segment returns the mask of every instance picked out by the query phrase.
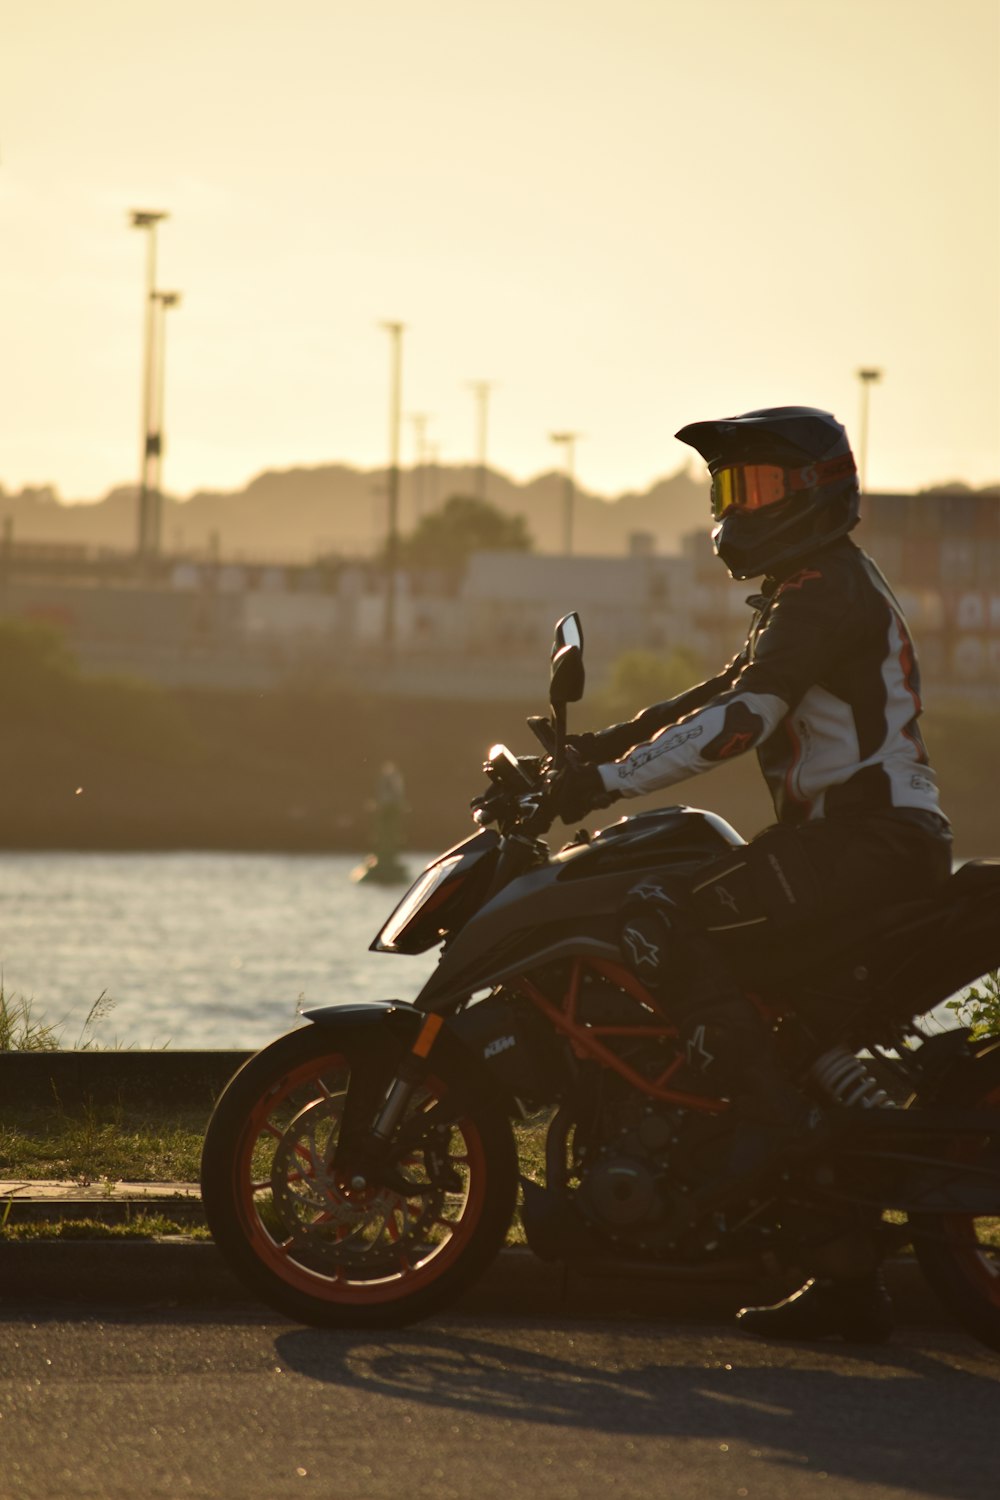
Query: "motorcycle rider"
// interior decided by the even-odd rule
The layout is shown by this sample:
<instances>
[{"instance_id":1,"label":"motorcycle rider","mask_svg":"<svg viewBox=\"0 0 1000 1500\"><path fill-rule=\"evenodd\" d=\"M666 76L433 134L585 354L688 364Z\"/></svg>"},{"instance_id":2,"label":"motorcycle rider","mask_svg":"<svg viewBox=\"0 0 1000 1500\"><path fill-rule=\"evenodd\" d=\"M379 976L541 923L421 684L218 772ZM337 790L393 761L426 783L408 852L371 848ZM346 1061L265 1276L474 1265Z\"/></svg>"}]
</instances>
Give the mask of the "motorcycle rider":
<instances>
[{"instance_id":1,"label":"motorcycle rider","mask_svg":"<svg viewBox=\"0 0 1000 1500\"><path fill-rule=\"evenodd\" d=\"M816 928L828 932L853 912L922 896L951 873L951 839L918 725L921 708L919 671L905 616L880 571L848 535L859 520L859 485L847 434L835 416L815 408L788 406L686 425L675 435L700 453L710 469L715 550L736 580L762 579L744 647L718 675L599 733L571 736L568 763L553 789L561 818L575 825L594 808L664 788L754 749L774 802L777 822L715 866L681 897L658 892L624 915L623 948L649 984L651 956L670 946L673 969L684 962L690 1001L680 1024L689 1064L706 1072L705 1083L732 1097L743 1130L731 1170L751 1182L809 1146L818 1114L779 1071L770 1033L740 981L734 956ZM891 1311L878 1274L875 1235L863 1235L868 1251L837 1279L816 1279L774 1308L742 1309L741 1327L763 1335L883 1339L891 1329Z\"/></svg>"}]
</instances>

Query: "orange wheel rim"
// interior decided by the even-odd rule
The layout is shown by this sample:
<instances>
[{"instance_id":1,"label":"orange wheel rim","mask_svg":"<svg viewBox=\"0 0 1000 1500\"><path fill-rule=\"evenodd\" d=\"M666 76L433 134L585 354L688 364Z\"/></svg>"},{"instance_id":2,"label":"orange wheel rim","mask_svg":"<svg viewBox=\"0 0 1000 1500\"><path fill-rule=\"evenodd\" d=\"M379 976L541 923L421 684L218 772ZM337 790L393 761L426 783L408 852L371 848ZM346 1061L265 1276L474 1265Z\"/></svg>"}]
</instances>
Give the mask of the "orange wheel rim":
<instances>
[{"instance_id":1,"label":"orange wheel rim","mask_svg":"<svg viewBox=\"0 0 1000 1500\"><path fill-rule=\"evenodd\" d=\"M382 1188L355 1194L335 1180L294 1133L311 1129L310 1110L331 1125L331 1142L338 1122L337 1101L344 1096L328 1089L331 1074L350 1080L350 1062L342 1053L334 1052L294 1067L255 1105L243 1133L234 1166L236 1197L240 1218L255 1257L289 1287L335 1304L378 1305L407 1297L433 1284L453 1266L466 1249L482 1217L486 1194L486 1156L480 1132L469 1117L449 1122L449 1135L457 1132L461 1143L459 1154L448 1151L449 1167L461 1169L461 1189L437 1188L430 1199L445 1200L425 1223L418 1212L417 1227L425 1227L434 1236L414 1252L406 1232L415 1201L424 1211L427 1195L406 1196ZM294 1204L300 1199L306 1217L292 1224L275 1212L275 1187ZM304 1089L315 1097L282 1125L282 1114ZM440 1100L448 1091L438 1078L430 1078L424 1086L424 1098ZM262 1176L261 1161L268 1156L278 1178ZM376 1234L366 1252L362 1235L367 1230ZM423 1143L414 1150L424 1163L428 1151ZM285 1158L295 1162L295 1171L285 1171ZM307 1218L309 1207L317 1210L311 1222ZM329 1161L329 1142L323 1156Z\"/></svg>"}]
</instances>

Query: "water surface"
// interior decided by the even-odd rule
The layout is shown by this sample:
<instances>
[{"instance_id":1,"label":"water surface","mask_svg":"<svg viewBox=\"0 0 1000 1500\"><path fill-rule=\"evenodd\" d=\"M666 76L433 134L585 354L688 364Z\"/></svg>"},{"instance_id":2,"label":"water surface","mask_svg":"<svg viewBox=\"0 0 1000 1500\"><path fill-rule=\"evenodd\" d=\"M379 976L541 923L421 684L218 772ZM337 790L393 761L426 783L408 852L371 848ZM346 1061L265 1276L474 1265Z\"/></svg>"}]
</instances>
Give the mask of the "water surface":
<instances>
[{"instance_id":1,"label":"water surface","mask_svg":"<svg viewBox=\"0 0 1000 1500\"><path fill-rule=\"evenodd\" d=\"M31 998L33 1020L59 1023L62 1046L75 1046L90 1008L103 991L114 1003L95 1036L107 1045L254 1048L296 1024L298 1008L381 997L412 998L437 961L435 952L415 958L371 954L368 945L405 888L358 885L349 878L357 857L184 852L148 853L0 852L0 963L6 995ZM420 871L422 856L408 859L413 875Z\"/></svg>"},{"instance_id":2,"label":"water surface","mask_svg":"<svg viewBox=\"0 0 1000 1500\"><path fill-rule=\"evenodd\" d=\"M33 1020L57 1025L62 1046L78 1045L89 1010L103 993L114 1003L93 1037L103 1045L256 1048L297 1024L299 1009L376 998L412 999L434 967L437 952L411 957L372 954L367 947L406 888L354 884L350 877L358 857L195 852L143 853L45 852L0 852L0 966L5 995L31 999ZM430 856L412 855L406 860L414 877Z\"/></svg>"}]
</instances>

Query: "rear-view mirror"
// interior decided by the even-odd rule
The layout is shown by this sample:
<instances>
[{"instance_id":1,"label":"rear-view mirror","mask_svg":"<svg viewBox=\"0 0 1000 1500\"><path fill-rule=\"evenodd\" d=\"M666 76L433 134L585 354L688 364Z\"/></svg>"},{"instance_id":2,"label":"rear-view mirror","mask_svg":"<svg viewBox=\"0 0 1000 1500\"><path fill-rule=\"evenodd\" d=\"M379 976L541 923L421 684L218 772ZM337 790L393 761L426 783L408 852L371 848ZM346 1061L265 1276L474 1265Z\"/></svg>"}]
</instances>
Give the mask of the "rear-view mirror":
<instances>
[{"instance_id":1,"label":"rear-view mirror","mask_svg":"<svg viewBox=\"0 0 1000 1500\"><path fill-rule=\"evenodd\" d=\"M568 645L575 646L582 652L584 642L582 622L578 613L572 611L556 622L554 640L551 654L553 662L560 651Z\"/></svg>"}]
</instances>

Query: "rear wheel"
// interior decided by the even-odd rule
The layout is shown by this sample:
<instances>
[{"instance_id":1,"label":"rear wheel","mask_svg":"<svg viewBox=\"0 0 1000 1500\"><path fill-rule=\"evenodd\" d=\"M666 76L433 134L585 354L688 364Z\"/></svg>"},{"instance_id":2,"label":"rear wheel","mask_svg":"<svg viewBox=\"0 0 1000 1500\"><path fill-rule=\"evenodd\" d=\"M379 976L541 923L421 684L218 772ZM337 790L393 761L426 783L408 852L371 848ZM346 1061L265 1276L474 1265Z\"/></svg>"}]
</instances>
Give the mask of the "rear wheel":
<instances>
[{"instance_id":1,"label":"rear wheel","mask_svg":"<svg viewBox=\"0 0 1000 1500\"><path fill-rule=\"evenodd\" d=\"M955 1214L911 1216L914 1250L926 1280L960 1323L977 1339L993 1349L1000 1350L1000 1192L994 1216ZM1000 1118L1000 1048L981 1055L935 1102L956 1104L966 1108L996 1111ZM955 1149L962 1162L972 1165L990 1149L985 1141L963 1143ZM995 1162L995 1146L991 1149L992 1166Z\"/></svg>"},{"instance_id":2,"label":"rear wheel","mask_svg":"<svg viewBox=\"0 0 1000 1500\"><path fill-rule=\"evenodd\" d=\"M414 1321L447 1304L477 1278L501 1247L512 1216L517 1188L517 1161L510 1122L498 1102L461 1090L457 1059L446 1044L434 1049L444 1057L412 1097L396 1137L404 1142L385 1184L338 1170L333 1160L352 1083L370 1093L373 1074L385 1081L394 1073L398 1044L390 1038L373 1051L371 1039L313 1026L284 1036L249 1061L220 1098L206 1133L202 1162L202 1189L207 1221L220 1251L244 1282L266 1302L297 1320L330 1326L365 1327L396 1325Z\"/></svg>"}]
</instances>

